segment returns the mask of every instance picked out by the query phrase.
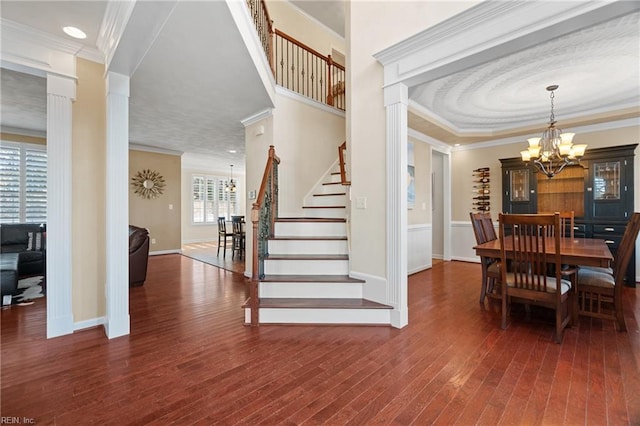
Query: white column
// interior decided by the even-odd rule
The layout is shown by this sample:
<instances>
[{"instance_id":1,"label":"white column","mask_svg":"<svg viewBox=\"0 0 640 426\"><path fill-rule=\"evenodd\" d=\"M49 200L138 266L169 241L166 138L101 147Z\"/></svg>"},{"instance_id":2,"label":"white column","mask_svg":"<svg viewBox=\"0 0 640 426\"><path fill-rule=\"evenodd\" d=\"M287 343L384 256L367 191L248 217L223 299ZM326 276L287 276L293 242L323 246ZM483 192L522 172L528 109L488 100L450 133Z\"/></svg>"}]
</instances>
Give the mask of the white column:
<instances>
[{"instance_id":1,"label":"white column","mask_svg":"<svg viewBox=\"0 0 640 426\"><path fill-rule=\"evenodd\" d=\"M47 292L47 338L50 338L73 333L72 290L71 209L72 205L71 165L72 153L72 103L76 94L75 79L57 75L47 74L47 153L48 161L47 184L47 249L46 270Z\"/></svg>"},{"instance_id":2,"label":"white column","mask_svg":"<svg viewBox=\"0 0 640 426\"><path fill-rule=\"evenodd\" d=\"M129 300L128 229L128 141L129 131L128 120L129 98L129 77L109 71L107 75L107 165L106 232L106 317L105 331L109 339L130 334Z\"/></svg>"},{"instance_id":3,"label":"white column","mask_svg":"<svg viewBox=\"0 0 640 426\"><path fill-rule=\"evenodd\" d=\"M387 249L387 302L394 307L391 316L391 325L400 328L408 324L407 279L407 184L408 138L407 117L408 89L406 85L400 83L384 88L384 100L386 111L387 193L387 214L386 227Z\"/></svg>"}]
</instances>

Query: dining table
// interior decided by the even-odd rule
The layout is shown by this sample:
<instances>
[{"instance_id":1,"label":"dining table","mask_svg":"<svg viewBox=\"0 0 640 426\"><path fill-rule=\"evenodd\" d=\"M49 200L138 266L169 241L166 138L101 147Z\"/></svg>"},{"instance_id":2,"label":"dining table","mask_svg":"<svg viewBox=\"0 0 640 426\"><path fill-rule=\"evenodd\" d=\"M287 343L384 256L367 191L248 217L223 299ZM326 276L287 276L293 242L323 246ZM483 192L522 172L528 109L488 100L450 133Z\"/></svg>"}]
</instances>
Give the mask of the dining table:
<instances>
[{"instance_id":1,"label":"dining table","mask_svg":"<svg viewBox=\"0 0 640 426\"><path fill-rule=\"evenodd\" d=\"M562 264L584 266L609 267L613 257L605 239L601 239L560 237L560 252ZM492 258L501 258L501 246L499 238L473 247L477 256ZM555 255L555 240L547 237L545 250L550 257ZM508 258L512 249L513 242L511 238L505 238L505 247Z\"/></svg>"}]
</instances>

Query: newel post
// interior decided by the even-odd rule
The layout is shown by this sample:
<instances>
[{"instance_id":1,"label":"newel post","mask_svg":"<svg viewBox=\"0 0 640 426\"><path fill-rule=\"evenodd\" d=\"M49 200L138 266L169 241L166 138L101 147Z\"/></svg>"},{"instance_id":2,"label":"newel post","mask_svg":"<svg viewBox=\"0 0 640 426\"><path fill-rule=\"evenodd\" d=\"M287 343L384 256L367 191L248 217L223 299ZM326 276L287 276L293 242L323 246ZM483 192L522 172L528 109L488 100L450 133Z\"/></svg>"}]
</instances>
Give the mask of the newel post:
<instances>
[{"instance_id":1,"label":"newel post","mask_svg":"<svg viewBox=\"0 0 640 426\"><path fill-rule=\"evenodd\" d=\"M334 105L332 81L331 74L332 76L333 61L331 55L328 55L327 60L327 68L328 74L327 79L328 85L327 89L328 89L327 101L326 101L328 105L332 106Z\"/></svg>"},{"instance_id":2,"label":"newel post","mask_svg":"<svg viewBox=\"0 0 640 426\"><path fill-rule=\"evenodd\" d=\"M259 320L258 286L259 270L258 247L258 227L260 207L258 203L254 203L252 209L251 214L253 242L252 253L252 275L250 285L250 298L251 320L251 326L258 326Z\"/></svg>"}]
</instances>

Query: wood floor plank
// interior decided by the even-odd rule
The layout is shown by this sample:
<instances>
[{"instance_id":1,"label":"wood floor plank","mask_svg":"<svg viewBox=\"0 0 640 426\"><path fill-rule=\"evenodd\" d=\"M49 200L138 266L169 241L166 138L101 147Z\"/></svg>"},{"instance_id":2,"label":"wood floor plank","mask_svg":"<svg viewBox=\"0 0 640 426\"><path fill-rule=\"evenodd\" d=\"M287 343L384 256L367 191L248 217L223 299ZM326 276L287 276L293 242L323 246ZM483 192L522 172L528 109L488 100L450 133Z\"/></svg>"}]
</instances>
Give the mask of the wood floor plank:
<instances>
[{"instance_id":1,"label":"wood floor plank","mask_svg":"<svg viewBox=\"0 0 640 426\"><path fill-rule=\"evenodd\" d=\"M130 291L131 335L109 340L100 326L53 339L46 340L46 299L37 299L33 305L0 310L1 342L1 416L22 416L44 425L113 424L292 424L429 424L456 425L536 424L571 425L575 424L640 425L640 374L638 368L640 289L625 288L625 317L629 332L616 332L612 322L581 317L577 326L567 329L562 345L553 342L553 326L543 318L525 319L521 311L513 310L507 330L500 330L500 312L495 305L477 306L481 265L461 262L437 262L432 269L409 276L409 325L404 328L348 326L263 326L257 329L245 326L242 305L247 295L247 280L241 275L180 255L151 256L146 284Z\"/></svg>"}]
</instances>

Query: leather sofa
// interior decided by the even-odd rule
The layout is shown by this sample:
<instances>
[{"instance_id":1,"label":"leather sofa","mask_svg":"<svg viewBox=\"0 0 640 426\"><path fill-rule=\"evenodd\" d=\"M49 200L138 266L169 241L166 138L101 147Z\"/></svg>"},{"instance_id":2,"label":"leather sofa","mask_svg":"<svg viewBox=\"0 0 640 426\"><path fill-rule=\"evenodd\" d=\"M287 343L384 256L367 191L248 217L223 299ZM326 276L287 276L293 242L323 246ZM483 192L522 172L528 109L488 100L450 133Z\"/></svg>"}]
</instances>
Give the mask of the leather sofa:
<instances>
[{"instance_id":1,"label":"leather sofa","mask_svg":"<svg viewBox=\"0 0 640 426\"><path fill-rule=\"evenodd\" d=\"M129 285L133 287L143 285L146 279L149 251L149 241L150 243L149 233L147 229L129 225Z\"/></svg>"},{"instance_id":2,"label":"leather sofa","mask_svg":"<svg viewBox=\"0 0 640 426\"><path fill-rule=\"evenodd\" d=\"M44 275L46 271L46 256L45 225L36 223L21 223L17 224L0 224L0 271L2 280L1 291L2 295L14 294L17 289L17 282L19 278L27 276Z\"/></svg>"}]
</instances>

